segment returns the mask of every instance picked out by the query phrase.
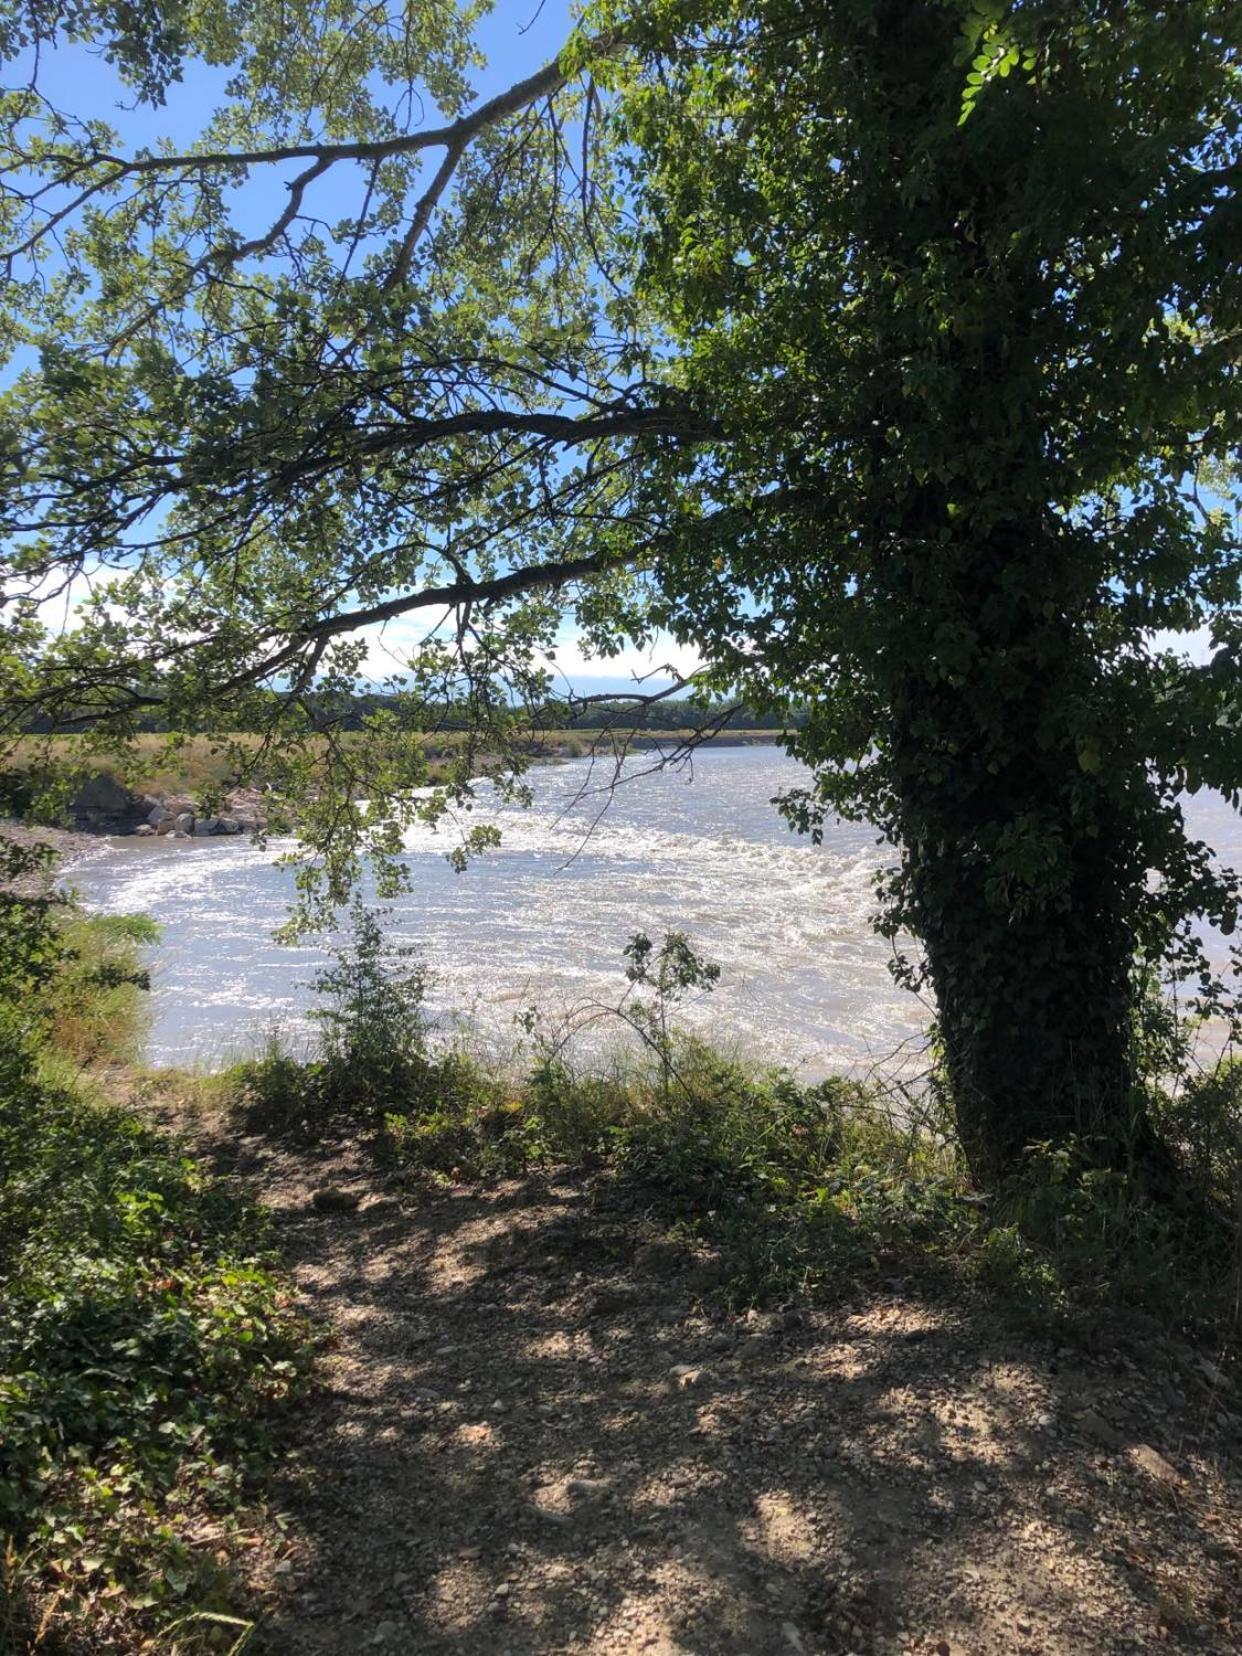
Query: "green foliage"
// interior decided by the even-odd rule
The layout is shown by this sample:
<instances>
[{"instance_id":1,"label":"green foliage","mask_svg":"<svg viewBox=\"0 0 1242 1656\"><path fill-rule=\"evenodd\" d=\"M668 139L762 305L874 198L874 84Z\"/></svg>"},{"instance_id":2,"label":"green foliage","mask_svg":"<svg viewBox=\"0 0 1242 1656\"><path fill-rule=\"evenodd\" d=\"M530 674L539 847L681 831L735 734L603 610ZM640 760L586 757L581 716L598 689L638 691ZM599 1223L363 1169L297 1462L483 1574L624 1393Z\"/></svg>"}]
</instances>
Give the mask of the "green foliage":
<instances>
[{"instance_id":1,"label":"green foliage","mask_svg":"<svg viewBox=\"0 0 1242 1656\"><path fill-rule=\"evenodd\" d=\"M385 912L370 909L355 895L350 911L351 931L347 939L333 947L333 965L317 974L312 986L318 1000L311 1015L320 1030L319 1053L336 1086L344 1091L347 1108L351 1097L381 1096L399 1090L408 1071L422 1058L426 1042L422 1008L428 979L413 947L393 945L382 928Z\"/></svg>"},{"instance_id":2,"label":"green foliage","mask_svg":"<svg viewBox=\"0 0 1242 1656\"><path fill-rule=\"evenodd\" d=\"M1177 1084L1160 1093L1153 1108L1162 1135L1178 1155L1191 1189L1199 1189L1225 1214L1231 1214L1238 1233L1242 1237L1242 1061L1229 1057L1201 1073L1183 1073Z\"/></svg>"},{"instance_id":3,"label":"green foliage","mask_svg":"<svg viewBox=\"0 0 1242 1656\"><path fill-rule=\"evenodd\" d=\"M574 1005L554 1028L546 1028L539 1008L528 1008L517 1020L533 1040L540 1059L540 1070L556 1084L565 1084L572 1074L564 1058L567 1049L589 1031L602 1024L617 1023L630 1032L658 1060L662 1095L667 1098L678 1081L673 1017L691 993L711 993L720 978L720 967L699 957L685 933L666 931L658 948L646 933L633 933L623 952L626 963L625 976L630 987L615 1003L588 999Z\"/></svg>"},{"instance_id":4,"label":"green foliage","mask_svg":"<svg viewBox=\"0 0 1242 1656\"><path fill-rule=\"evenodd\" d=\"M231 765L268 772L273 813L298 805L307 898L343 899L368 852L392 890L406 822L445 822L487 764L520 799L522 706L548 706L551 650L567 605L595 651L666 628L704 652L703 698L739 692L763 716L805 715L788 744L815 772L785 807L813 835L835 811L870 821L898 848L882 925L921 944L900 970L934 989L960 1137L978 1178L996 1182L1020 1169L1031 1143L1075 1144L1109 1170L1160 1157L1132 1060L1135 1016L1153 966L1227 1014L1231 997L1206 962L1199 919L1234 933L1242 888L1184 828L1181 794L1211 785L1240 800L1242 573L1235 506L1240 434L1235 345L1242 308L1233 184L1242 151L1241 12L1230 0L942 0L600 0L559 58L497 100L471 105L474 10L442 1L354 19L325 79L309 42L337 28L330 6L257 3L242 14L15 10L0 47L23 61L0 113L11 161L0 224L10 274L0 348L24 350L0 412L11 594L0 653L6 724L83 722L98 749L126 742L146 716L184 733L223 727L262 734L227 746ZM43 97L38 76L60 47L86 40L154 107L187 65L220 67L226 90L186 153L106 110L69 115ZM458 626L432 630L349 734L374 623L450 608ZM259 232L234 209L273 180L299 139L286 210ZM448 708L466 727L448 773L429 794L423 739ZM41 595L87 576L76 626L49 632ZM1207 628L1215 656L1203 667L1155 641ZM315 192L349 175L359 194L325 224ZM494 829L466 826L455 860L494 843Z\"/></svg>"},{"instance_id":5,"label":"green foliage","mask_svg":"<svg viewBox=\"0 0 1242 1656\"><path fill-rule=\"evenodd\" d=\"M1135 1029L1134 1050L1144 1091L1135 1097L1135 1155L1148 1114L1158 1122L1171 1155L1180 1199L1155 1201L1124 1170L1101 1165L1090 1142L1037 1143L989 1201L972 1191L939 1070L924 1095L838 1077L808 1087L782 1071L756 1071L725 1057L677 1025L673 1011L689 993L715 987L720 969L701 959L684 933L667 934L659 947L640 932L625 949L625 986L616 1003L582 1002L554 1032L531 1010L523 1018L537 1061L523 1080L497 1074L464 1052L416 1052L404 1067L379 1063L375 1084L348 1082L364 1106L334 1104L330 1067L323 1059L304 1065L275 1050L244 1073L252 1121L286 1127L317 1101L317 1121L376 1127L375 1099L387 1100L376 1143L385 1159L414 1181L475 1181L565 1163L629 1182L685 1233L723 1253L729 1294L742 1302L846 1282L861 1269L962 1270L1021 1313L1066 1318L1110 1305L1172 1306L1219 1320L1242 1260L1242 1094L1235 1065L1187 1079L1194 1031L1170 1004L1153 995ZM581 1053L574 1042L611 1023L635 1037L626 1048ZM380 946L369 930L367 952Z\"/></svg>"},{"instance_id":6,"label":"green foliage","mask_svg":"<svg viewBox=\"0 0 1242 1656\"><path fill-rule=\"evenodd\" d=\"M159 941L159 927L146 916L83 915L70 905L61 912L58 939L62 953L59 967L40 1002L51 1054L79 1065L133 1062L140 1056L147 1021L146 994L149 988L149 974L142 962L141 951Z\"/></svg>"},{"instance_id":7,"label":"green foliage","mask_svg":"<svg viewBox=\"0 0 1242 1656\"><path fill-rule=\"evenodd\" d=\"M520 1173L543 1160L554 1159L551 1141L541 1133L542 1124L520 1097L513 1097L503 1085L462 1054L450 1054L425 1068L419 1094L385 1117L383 1149L402 1169L433 1182L478 1180Z\"/></svg>"},{"instance_id":8,"label":"green foliage","mask_svg":"<svg viewBox=\"0 0 1242 1656\"><path fill-rule=\"evenodd\" d=\"M70 1063L118 1062L136 1057L143 1030L143 995L150 983L139 952L159 939L158 926L143 916L86 916L67 895L51 886L55 853L43 843L24 844L0 835L0 1002L45 1044L47 1054Z\"/></svg>"},{"instance_id":9,"label":"green foliage","mask_svg":"<svg viewBox=\"0 0 1242 1656\"><path fill-rule=\"evenodd\" d=\"M679 1054L678 1074L685 1079L667 1104L638 1117L619 1140L620 1164L661 1196L669 1211L725 1250L733 1294L744 1300L847 1281L859 1271L898 1261L928 1269L945 1262L960 1247L978 1222L961 1163L952 1147L895 1111L894 1101L874 1086L837 1077L807 1088L781 1072L754 1075L692 1043Z\"/></svg>"},{"instance_id":10,"label":"green foliage","mask_svg":"<svg viewBox=\"0 0 1242 1656\"><path fill-rule=\"evenodd\" d=\"M256 1457L265 1452L276 1407L300 1388L306 1371L306 1333L269 1268L265 1230L257 1209L200 1173L170 1142L133 1116L39 1080L34 1056L6 1012L0 1023L0 1529L21 1552L22 1590L37 1598L56 1592L62 1623L90 1626L98 1638L122 1639L126 1628L153 1630L196 1605L224 1609L228 1586L215 1559L188 1540L196 1515L215 1514L227 1536Z\"/></svg>"},{"instance_id":11,"label":"green foliage","mask_svg":"<svg viewBox=\"0 0 1242 1656\"><path fill-rule=\"evenodd\" d=\"M0 442L13 595L0 645L0 697L20 725L101 721L85 740L115 748L153 719L175 732L257 731L272 813L298 809L308 896L345 897L364 847L394 881L400 826L466 802L485 767L516 778L531 736L522 704L543 708L554 684L546 658L561 619L545 570L583 558L612 575L618 602L629 584L604 527L613 508L624 512L647 433L668 430L663 398L647 394L627 303L598 281L594 240L617 215L592 87L554 62L508 97L471 108L479 5L427 0L388 13L302 0L291 8L261 2L245 9L82 6L42 16L18 4L0 51L26 89L0 99L7 182L0 184L0 251L8 272L0 354L27 346L0 408ZM499 581L494 603L474 605L468 626L395 655L378 699L362 626ZM66 559L88 575L121 566L105 604L83 589L76 626L57 632L36 600L40 581ZM110 65L70 113L39 87L43 65L84 40ZM258 237L233 198L246 179L290 204ZM182 97L174 124L158 113L168 86L207 65L220 103ZM462 740L431 791L422 740L447 718ZM580 122L595 158L589 192L579 193L565 134ZM251 773L253 743L223 741L231 770ZM550 510L533 543L526 531L545 483ZM312 149L295 180L283 176L289 145ZM443 132L469 111L472 120L443 161ZM63 519L42 491L55 475L65 481ZM152 531L139 557L127 555L139 519ZM371 712L356 720L356 692L372 696ZM152 104L132 126L133 91ZM326 222L323 183L340 192ZM36 203L57 197L57 227ZM530 586L508 574L538 566ZM313 430L318 458L298 453ZM44 266L55 236L56 279Z\"/></svg>"},{"instance_id":12,"label":"green foliage","mask_svg":"<svg viewBox=\"0 0 1242 1656\"><path fill-rule=\"evenodd\" d=\"M292 1058L274 1038L257 1058L234 1067L229 1080L237 1101L254 1128L316 1138L329 1131L379 1126L388 1111L443 1088L440 1067L427 1058L423 1004L428 977L415 948L393 944L383 929L384 911L372 910L356 896L350 908L350 930L332 943L330 964L312 980L316 1001L310 1015L318 1030L315 1056L307 1062Z\"/></svg>"},{"instance_id":13,"label":"green foliage","mask_svg":"<svg viewBox=\"0 0 1242 1656\"><path fill-rule=\"evenodd\" d=\"M257 1056L235 1064L220 1079L219 1089L251 1130L279 1136L287 1134L308 1142L322 1136L335 1109L322 1084L322 1066L302 1061L285 1051L278 1040L271 1037Z\"/></svg>"},{"instance_id":14,"label":"green foliage","mask_svg":"<svg viewBox=\"0 0 1242 1656\"><path fill-rule=\"evenodd\" d=\"M259 739L225 744L239 774L267 773L273 816L298 808L305 898L341 901L370 853L393 889L405 823L447 821L485 767L522 798L524 708L548 707L554 642L567 609L599 653L665 628L704 653L703 706L726 694L782 724L814 775L785 808L811 834L836 812L871 821L898 850L882 924L922 946L901 968L934 990L962 1141L982 1179L1014 1172L1031 1142L1091 1142L1102 1165L1123 1164L1135 1097L1130 1042L1144 972L1155 964L1228 1012L1196 920L1234 931L1242 890L1185 831L1180 796L1208 785L1242 798L1242 570L1235 509L1240 427L1234 348L1242 310L1234 181L1242 150L1241 13L1234 0L643 0L598 0L556 61L486 104L471 101L476 9L438 1L341 20L317 0L237 12L15 9L0 45L20 66L0 113L11 162L0 217L9 274L0 348L25 347L0 411L11 585L0 661L7 724L85 721L88 746L122 745L148 717L178 731L253 730ZM182 154L150 110L127 132L133 94L155 107L186 67L216 65L226 89ZM343 741L370 663L368 626L447 607L458 624L428 631ZM86 112L58 112L38 82L60 47L87 41L124 83ZM49 632L41 593L81 574L98 578L73 627ZM450 712L464 740L431 791L422 739ZM1204 627L1215 656L1199 666L1156 640ZM241 206L278 180L287 208L257 230ZM458 862L495 840L462 813ZM308 42L335 41L327 75Z\"/></svg>"},{"instance_id":15,"label":"green foliage","mask_svg":"<svg viewBox=\"0 0 1242 1656\"><path fill-rule=\"evenodd\" d=\"M58 898L50 888L50 873L56 857L49 847L37 843L27 844L0 835L0 937L5 945L0 952L0 1002L31 1007L30 997L51 980L61 962L64 948L57 920Z\"/></svg>"},{"instance_id":16,"label":"green foliage","mask_svg":"<svg viewBox=\"0 0 1242 1656\"><path fill-rule=\"evenodd\" d=\"M661 458L666 497L703 515L658 561L665 624L696 641L752 706L810 705L790 745L816 775L785 802L792 821L815 834L836 811L876 824L900 850L900 866L883 887L885 931L921 942L904 975L935 990L962 1139L983 1179L1013 1171L1030 1141L1093 1137L1097 1157L1118 1165L1131 1106L1130 1032L1146 969L1159 962L1206 1004L1229 1002L1205 961L1193 915L1235 930L1239 881L1183 832L1182 790L1214 785L1238 802L1240 556L1235 515L1239 400L1227 350L1241 307L1233 208L1219 188L1242 154L1238 9L1223 0L1103 7L1090 0L923 4L916 0L822 0L811 17L794 0L665 0L643 7L636 56L614 69L640 213L634 244L643 295L663 313L683 386L728 434L693 474L675 452ZM1152 642L1154 630L1209 629L1216 657L1203 667ZM599 19L620 25L629 8L606 4Z\"/></svg>"},{"instance_id":17,"label":"green foliage","mask_svg":"<svg viewBox=\"0 0 1242 1656\"><path fill-rule=\"evenodd\" d=\"M660 1056L645 1045L611 1061L542 1058L523 1085L508 1083L458 1056L428 1069L421 1098L385 1121L384 1154L415 1180L471 1182L564 1163L624 1182L671 1227L720 1256L727 1296L743 1304L798 1292L841 1292L863 1272L953 1272L989 1290L1000 1308L1040 1320L1086 1323L1101 1310L1135 1308L1226 1327L1233 1317L1242 1263L1242 1213L1238 1204L1242 1110L1235 1066L1206 1076L1167 1100L1160 1116L1185 1183L1182 1203L1152 1202L1119 1170L1100 1167L1087 1145L1033 1146L1017 1175L987 1200L973 1190L959 1146L927 1101L838 1076L808 1087L782 1071L756 1073L676 1030L671 1045L676 1084L667 1092Z\"/></svg>"},{"instance_id":18,"label":"green foliage","mask_svg":"<svg viewBox=\"0 0 1242 1656\"><path fill-rule=\"evenodd\" d=\"M1147 1114L1159 1124L1171 1163L1174 1192L1156 1201L1123 1169L1103 1165L1089 1142L1033 1144L1014 1175L986 1198L972 1186L941 1083L919 1092L837 1076L809 1086L780 1070L755 1071L677 1026L666 1003L717 975L678 933L657 947L639 933L626 952L626 986L615 1005L581 1005L554 1037L533 1013L524 1018L536 1059L528 1075L498 1073L464 1051L422 1052L402 1074L400 1088L362 1089L363 1114L333 1107L325 1062L300 1063L275 1050L244 1073L252 1121L282 1129L304 1120L308 1099L321 1100L318 1130L374 1128L376 1152L394 1176L418 1184L488 1180L563 1164L624 1185L636 1203L720 1261L720 1289L738 1304L806 1291L843 1292L863 1273L952 1273L989 1291L999 1308L1042 1321L1088 1321L1106 1309L1137 1308L1228 1327L1242 1273L1242 1090L1237 1064L1190 1077L1190 1031L1174 1010L1153 1001L1135 1035L1145 1097L1136 1100L1136 1156ZM573 1043L605 1022L630 1032L629 1045L602 1051ZM373 1107L379 1093L387 1100L381 1123ZM638 995L648 996L645 1013L634 1013Z\"/></svg>"},{"instance_id":19,"label":"green foliage","mask_svg":"<svg viewBox=\"0 0 1242 1656\"><path fill-rule=\"evenodd\" d=\"M522 1092L526 1110L524 1132L542 1160L560 1159L589 1166L607 1158L636 1114L638 1100L645 1099L650 1084L631 1054L617 1054L610 1065L604 1058L586 1065L571 1063L563 1054L541 1055Z\"/></svg>"},{"instance_id":20,"label":"green foliage","mask_svg":"<svg viewBox=\"0 0 1242 1656\"><path fill-rule=\"evenodd\" d=\"M46 1615L60 1650L124 1650L175 1627L177 1650L224 1650L237 1637L227 1567L255 1466L267 1450L280 1405L303 1386L309 1349L305 1329L272 1271L264 1220L252 1203L199 1171L178 1146L130 1112L91 1097L89 1075L132 1054L141 1028L140 1007L145 980L136 952L157 935L148 921L83 915L65 900L4 909L0 941L0 1202L0 1645L17 1650L33 1643ZM209 1550L191 1539L208 1517L221 1540Z\"/></svg>"},{"instance_id":21,"label":"green foliage","mask_svg":"<svg viewBox=\"0 0 1242 1656\"><path fill-rule=\"evenodd\" d=\"M618 1011L654 1050L660 1059L662 1091L667 1099L676 1076L670 1019L691 991L710 992L719 980L720 967L697 956L684 932L666 932L657 951L646 933L635 933L623 952L628 962L625 975L631 984L648 992L646 996L627 996Z\"/></svg>"},{"instance_id":22,"label":"green foliage","mask_svg":"<svg viewBox=\"0 0 1242 1656\"><path fill-rule=\"evenodd\" d=\"M1068 1142L1033 1146L1020 1173L1008 1185L1000 1205L1005 1221L987 1232L969 1263L977 1279L1021 1313L1083 1322L1102 1310L1134 1307L1174 1318L1179 1322L1230 1329L1236 1324L1238 1288L1242 1281L1242 1234L1233 1186L1234 1212L1196 1202L1198 1169L1187 1165L1188 1195L1182 1203L1152 1202L1121 1170L1101 1167L1089 1147ZM1195 1137L1210 1124L1210 1109L1190 1130ZM1185 1121L1193 1119L1193 1105L1188 1105Z\"/></svg>"}]
</instances>

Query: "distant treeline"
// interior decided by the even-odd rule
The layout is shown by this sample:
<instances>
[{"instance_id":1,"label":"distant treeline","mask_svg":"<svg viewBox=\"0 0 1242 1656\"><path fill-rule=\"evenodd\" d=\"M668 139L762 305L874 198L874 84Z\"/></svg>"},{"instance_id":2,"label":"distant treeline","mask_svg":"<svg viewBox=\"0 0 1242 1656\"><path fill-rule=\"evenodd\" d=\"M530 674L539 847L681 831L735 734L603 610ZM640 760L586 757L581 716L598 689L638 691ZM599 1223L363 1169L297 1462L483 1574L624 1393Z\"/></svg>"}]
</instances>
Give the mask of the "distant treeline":
<instances>
[{"instance_id":1,"label":"distant treeline","mask_svg":"<svg viewBox=\"0 0 1242 1656\"><path fill-rule=\"evenodd\" d=\"M623 700L596 702L584 707L570 703L556 704L547 710L547 722L552 726L559 718L564 728L594 728L612 724L638 728L670 730L713 728L722 723L728 728L747 730L777 730L804 726L808 716L805 708L783 718L757 711L741 704L715 703L706 708L682 698L671 698L645 707L635 707Z\"/></svg>"},{"instance_id":2,"label":"distant treeline","mask_svg":"<svg viewBox=\"0 0 1242 1656\"><path fill-rule=\"evenodd\" d=\"M808 714L803 708L783 719L737 704L718 702L706 706L681 696L644 706L631 703L623 697L604 700L553 699L526 712L533 731L604 728L679 731L701 729L776 730L804 725ZM390 712L408 718L412 707L408 700L376 692L344 698L312 694L302 699L314 718L325 727L356 729L377 713ZM472 721L467 707L448 704L441 709L419 709L418 728L439 731L465 730ZM141 733L161 733L170 730L169 722L153 712L139 717L133 727ZM47 733L53 726L36 716L24 726L29 734ZM214 734L235 734L246 729L223 717Z\"/></svg>"}]
</instances>

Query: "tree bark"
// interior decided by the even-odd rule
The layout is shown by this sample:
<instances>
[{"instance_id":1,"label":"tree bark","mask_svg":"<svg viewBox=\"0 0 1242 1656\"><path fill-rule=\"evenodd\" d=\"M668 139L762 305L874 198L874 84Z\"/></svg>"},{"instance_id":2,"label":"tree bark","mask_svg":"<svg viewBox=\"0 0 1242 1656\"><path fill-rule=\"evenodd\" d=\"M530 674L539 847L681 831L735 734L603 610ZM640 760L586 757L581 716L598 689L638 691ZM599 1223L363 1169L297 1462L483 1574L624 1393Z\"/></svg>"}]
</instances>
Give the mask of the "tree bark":
<instances>
[{"instance_id":1,"label":"tree bark","mask_svg":"<svg viewBox=\"0 0 1242 1656\"><path fill-rule=\"evenodd\" d=\"M1129 1169L1160 1160L1133 1071L1135 919L1146 870L1139 822L1145 778L1133 776L1128 792L1083 766L1079 725L1093 704L1090 625L1063 610L1048 614L1040 590L1057 590L1060 563L1074 551L1033 537L1023 552L1009 529L985 546L951 548L934 567L916 555L899 558L901 587L892 599L926 636L906 631L893 653L905 666L894 691L897 774L905 779L895 826L905 861L904 919L924 945L959 1132L972 1172L990 1185L1017 1172L1031 1144L1078 1140L1090 1162ZM967 665L932 679L914 669L933 659L937 640L947 623L968 630L975 643Z\"/></svg>"},{"instance_id":2,"label":"tree bark","mask_svg":"<svg viewBox=\"0 0 1242 1656\"><path fill-rule=\"evenodd\" d=\"M1029 1145L1079 1139L1088 1158L1103 1165L1125 1166L1146 1158L1150 1135L1136 1093L1131 1047L1131 934L1111 878L1109 848L1096 840L1076 841L1070 853L1075 863L1069 907L1037 907L1025 915L999 910L987 891L989 865L976 863L977 838L965 833L930 853L915 879L934 879L938 889L951 891L952 924L925 923L924 942L939 1009L940 1031L959 1132L973 1175L989 1185L1018 1171Z\"/></svg>"}]
</instances>

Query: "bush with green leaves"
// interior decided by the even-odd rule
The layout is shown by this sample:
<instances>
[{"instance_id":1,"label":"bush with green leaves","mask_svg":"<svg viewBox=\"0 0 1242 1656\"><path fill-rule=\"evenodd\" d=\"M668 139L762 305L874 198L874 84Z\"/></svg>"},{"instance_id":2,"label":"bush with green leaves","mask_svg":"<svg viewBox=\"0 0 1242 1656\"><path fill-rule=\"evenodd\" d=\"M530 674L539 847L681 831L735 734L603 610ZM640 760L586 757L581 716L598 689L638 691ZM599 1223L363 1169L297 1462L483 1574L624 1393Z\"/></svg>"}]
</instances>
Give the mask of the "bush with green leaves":
<instances>
[{"instance_id":1,"label":"bush with green leaves","mask_svg":"<svg viewBox=\"0 0 1242 1656\"><path fill-rule=\"evenodd\" d=\"M1198 1188L1224 1213L1232 1213L1236 1230L1242 1237L1242 1060L1229 1056L1199 1073L1191 1074L1161 1093L1153 1107L1165 1140L1173 1146L1194 1188Z\"/></svg>"},{"instance_id":2,"label":"bush with green leaves","mask_svg":"<svg viewBox=\"0 0 1242 1656\"><path fill-rule=\"evenodd\" d=\"M350 906L348 929L331 941L330 962L311 981L315 1002L309 1015L316 1029L315 1053L306 1061L295 1057L273 1036L258 1057L236 1066L230 1074L233 1088L250 1124L260 1130L291 1133L306 1140L359 1126L379 1127L387 1113L417 1111L419 1100L438 1096L441 1085L426 1049L427 1031L423 1008L429 977L414 947L392 942L383 925L388 911L372 909L356 897Z\"/></svg>"},{"instance_id":3,"label":"bush with green leaves","mask_svg":"<svg viewBox=\"0 0 1242 1656\"><path fill-rule=\"evenodd\" d=\"M1242 1065L1185 1080L1193 1036L1170 1007L1153 1002L1135 1039L1153 1112L1176 1156L1189 1197L1182 1211L1140 1200L1128 1180L1067 1145L1031 1146L1019 1174L987 1199L972 1188L938 1070L925 1093L838 1076L807 1086L781 1070L759 1070L726 1057L677 1025L673 1013L679 995L714 985L717 977L680 933L656 945L639 933L626 951L626 986L616 1003L582 1002L555 1032L533 1013L524 1018L538 1062L518 1087L461 1058L429 1066L417 1104L387 1116L385 1142L396 1163L414 1175L435 1180L484 1178L562 1162L623 1180L673 1227L722 1252L730 1296L743 1302L819 1285L841 1287L873 1267L960 1272L1017 1312L1060 1319L1113 1305L1149 1305L1223 1316L1241 1228L1228 1209L1238 1198L1242 1111ZM623 1048L583 1051L572 1038L611 1022L640 1036Z\"/></svg>"},{"instance_id":4,"label":"bush with green leaves","mask_svg":"<svg viewBox=\"0 0 1242 1656\"><path fill-rule=\"evenodd\" d=\"M899 1255L929 1268L945 1261L979 1225L960 1157L953 1146L895 1110L893 1098L879 1086L839 1076L806 1086L784 1071L755 1072L687 1039L676 1054L680 1086L667 1100L640 1115L616 1138L617 1167L657 1194L665 1210L724 1251L733 1296L743 1301L853 1278L859 1269Z\"/></svg>"},{"instance_id":5,"label":"bush with green leaves","mask_svg":"<svg viewBox=\"0 0 1242 1656\"><path fill-rule=\"evenodd\" d=\"M173 1143L132 1115L41 1080L37 1057L7 1011L0 1020L0 1534L11 1539L23 1571L11 1590L37 1602L58 1595L57 1627L89 1629L101 1649L119 1649L194 1609L226 1610L230 1588L214 1556L190 1541L196 1520L211 1512L227 1534L257 1459L268 1449L277 1407L301 1389L307 1370L307 1332L272 1270L262 1216L252 1204L200 1173Z\"/></svg>"},{"instance_id":6,"label":"bush with green leaves","mask_svg":"<svg viewBox=\"0 0 1242 1656\"><path fill-rule=\"evenodd\" d=\"M61 962L63 947L57 919L62 900L51 888L51 872L56 856L48 845L25 843L0 834L0 977L0 1001L24 1008L28 1015L35 1013L38 1003L30 997L52 980Z\"/></svg>"},{"instance_id":7,"label":"bush with green leaves","mask_svg":"<svg viewBox=\"0 0 1242 1656\"><path fill-rule=\"evenodd\" d=\"M378 1104L400 1089L425 1056L426 1034L423 1004L428 984L427 972L413 947L394 943L383 929L388 911L371 909L356 896L350 907L350 930L330 949L332 963L313 979L317 1002L311 1014L319 1032L319 1054L336 1085L361 1102L374 1098Z\"/></svg>"},{"instance_id":8,"label":"bush with green leaves","mask_svg":"<svg viewBox=\"0 0 1242 1656\"><path fill-rule=\"evenodd\" d=\"M304 1386L310 1349L306 1329L275 1271L262 1214L253 1203L198 1169L176 1142L94 1093L91 1074L132 1055L139 1035L143 974L137 950L155 935L147 922L83 915L70 901L38 895L6 902L0 912L0 1383L0 1648L18 1650L39 1641L57 1651L130 1651L176 1628L178 1651L226 1649L237 1637L238 1620L226 1613L236 1593L219 1555L228 1556L251 1485L286 1401ZM208 1550L191 1538L208 1517L219 1540Z\"/></svg>"}]
</instances>

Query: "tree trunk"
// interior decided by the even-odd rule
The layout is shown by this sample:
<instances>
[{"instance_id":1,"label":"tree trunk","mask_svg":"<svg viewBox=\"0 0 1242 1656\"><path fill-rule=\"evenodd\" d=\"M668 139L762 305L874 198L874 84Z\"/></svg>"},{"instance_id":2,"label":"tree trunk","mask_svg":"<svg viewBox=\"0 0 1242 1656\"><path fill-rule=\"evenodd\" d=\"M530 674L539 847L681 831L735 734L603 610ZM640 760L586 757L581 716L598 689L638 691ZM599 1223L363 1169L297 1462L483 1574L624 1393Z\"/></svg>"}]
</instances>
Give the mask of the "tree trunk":
<instances>
[{"instance_id":1,"label":"tree trunk","mask_svg":"<svg viewBox=\"0 0 1242 1656\"><path fill-rule=\"evenodd\" d=\"M1073 845L1072 897L1067 908L1038 906L1024 914L1000 907L988 889L990 867L977 859L978 837L944 842L915 876L951 893L951 922L925 924L923 937L938 1004L941 1034L959 1133L973 1174L988 1185L1018 1170L1028 1145L1081 1139L1090 1160L1122 1167L1146 1155L1148 1134L1137 1101L1131 1057L1131 935L1110 880L1108 848L1095 839Z\"/></svg>"},{"instance_id":2,"label":"tree trunk","mask_svg":"<svg viewBox=\"0 0 1242 1656\"><path fill-rule=\"evenodd\" d=\"M1138 823L1147 780L1135 774L1127 790L1096 775L1081 735L1095 701L1090 631L1063 609L1051 613L1041 594L1057 587L1059 561L1073 550L1010 529L979 545L942 546L939 560L900 556L894 569L905 589L893 596L916 621L891 653L905 665L894 684L896 769L904 781L894 826L903 850L905 885L901 917L924 945L961 1139L974 1175L988 1185L1016 1172L1031 1144L1078 1139L1093 1163L1129 1168L1156 1155L1132 1069L1135 921L1146 869ZM949 627L966 630L973 646L955 670L944 670L937 653Z\"/></svg>"}]
</instances>

